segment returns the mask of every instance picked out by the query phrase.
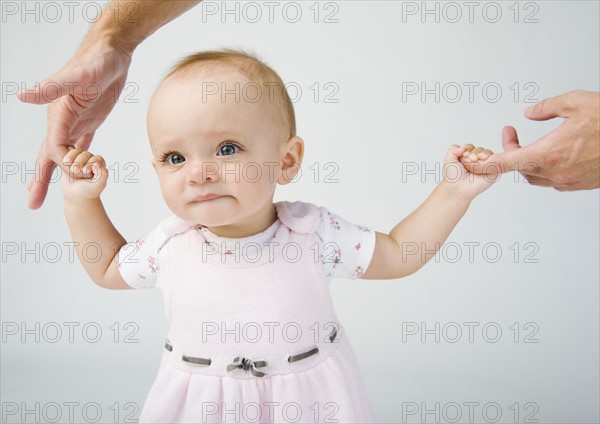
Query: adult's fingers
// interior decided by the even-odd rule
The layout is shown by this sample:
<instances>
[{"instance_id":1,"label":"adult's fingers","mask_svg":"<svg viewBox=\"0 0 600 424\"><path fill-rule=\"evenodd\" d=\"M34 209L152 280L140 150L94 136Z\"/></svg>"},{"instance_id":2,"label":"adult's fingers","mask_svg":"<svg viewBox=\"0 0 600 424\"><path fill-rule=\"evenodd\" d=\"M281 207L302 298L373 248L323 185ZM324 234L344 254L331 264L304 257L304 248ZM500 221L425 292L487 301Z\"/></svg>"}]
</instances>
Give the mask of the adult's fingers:
<instances>
[{"instance_id":1,"label":"adult's fingers","mask_svg":"<svg viewBox=\"0 0 600 424\"><path fill-rule=\"evenodd\" d=\"M550 187L562 192L563 191L573 191L581 189L575 184L570 184L566 183L560 184L547 178L537 176L533 176L522 174L529 184L536 186L545 187Z\"/></svg>"},{"instance_id":2,"label":"adult's fingers","mask_svg":"<svg viewBox=\"0 0 600 424\"><path fill-rule=\"evenodd\" d=\"M538 186L549 187L554 187L558 184L557 183L552 181L549 179L537 176L528 175L526 174L522 174L528 182L529 184Z\"/></svg>"},{"instance_id":3,"label":"adult's fingers","mask_svg":"<svg viewBox=\"0 0 600 424\"><path fill-rule=\"evenodd\" d=\"M502 136L502 144L505 152L494 153L485 160L479 160L477 166L471 166L466 162L462 162L468 170L473 173L494 175L514 171L521 171L526 174L531 175L538 175L540 171L539 163L540 154L539 147L532 145L522 148L519 143L517 132L512 126L503 127Z\"/></svg>"},{"instance_id":4,"label":"adult's fingers","mask_svg":"<svg viewBox=\"0 0 600 424\"><path fill-rule=\"evenodd\" d=\"M29 87L24 90L20 90L15 94L19 100L26 103L41 105L53 102L69 92L69 86L64 83L69 83L67 74L60 71L39 82L35 83L32 87ZM69 85L72 85L73 81L71 81Z\"/></svg>"},{"instance_id":5,"label":"adult's fingers","mask_svg":"<svg viewBox=\"0 0 600 424\"><path fill-rule=\"evenodd\" d=\"M541 121L559 117L568 117L571 110L572 98L576 95L575 92L569 92L564 94L542 100L538 104L531 106L525 110L525 115L528 119Z\"/></svg>"},{"instance_id":6,"label":"adult's fingers","mask_svg":"<svg viewBox=\"0 0 600 424\"><path fill-rule=\"evenodd\" d=\"M553 181L549 179L535 176L523 175L529 184L542 187L551 187L560 192L581 190L578 184L572 184L566 183L560 184Z\"/></svg>"},{"instance_id":7,"label":"adult's fingers","mask_svg":"<svg viewBox=\"0 0 600 424\"><path fill-rule=\"evenodd\" d=\"M40 156L36 161L35 172L28 185L29 194L28 203L28 207L31 209L37 209L41 207L46 197L53 172L56 166L56 163L46 156Z\"/></svg>"},{"instance_id":8,"label":"adult's fingers","mask_svg":"<svg viewBox=\"0 0 600 424\"><path fill-rule=\"evenodd\" d=\"M36 159L35 172L28 183L27 188L29 192L28 205L29 209L36 209L40 208L45 200L54 170L58 164L62 172L68 172L68 166L63 165L62 160L68 151L67 146L48 146L48 141L44 140Z\"/></svg>"},{"instance_id":9,"label":"adult's fingers","mask_svg":"<svg viewBox=\"0 0 600 424\"><path fill-rule=\"evenodd\" d=\"M58 146L49 146L50 151L46 158L56 164L64 171L68 170L68 166L63 165L63 160L69 151L69 146L60 145Z\"/></svg>"},{"instance_id":10,"label":"adult's fingers","mask_svg":"<svg viewBox=\"0 0 600 424\"><path fill-rule=\"evenodd\" d=\"M88 150L94 137L95 131L89 133L87 133L80 137L74 144L77 148L79 148L83 150Z\"/></svg>"},{"instance_id":11,"label":"adult's fingers","mask_svg":"<svg viewBox=\"0 0 600 424\"><path fill-rule=\"evenodd\" d=\"M55 101L63 96L71 93L76 89L82 89L81 85L84 83L84 70L81 66L73 65L70 61L61 69L43 80L24 90L18 91L16 95L22 102L41 105Z\"/></svg>"}]
</instances>

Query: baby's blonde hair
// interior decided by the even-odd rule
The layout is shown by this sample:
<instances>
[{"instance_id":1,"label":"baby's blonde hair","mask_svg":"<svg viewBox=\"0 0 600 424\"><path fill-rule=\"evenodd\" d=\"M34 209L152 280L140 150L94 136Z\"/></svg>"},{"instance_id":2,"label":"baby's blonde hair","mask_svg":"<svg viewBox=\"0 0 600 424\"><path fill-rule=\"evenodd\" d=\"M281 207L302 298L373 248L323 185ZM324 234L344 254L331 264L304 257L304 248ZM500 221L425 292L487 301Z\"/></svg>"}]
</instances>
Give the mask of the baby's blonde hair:
<instances>
[{"instance_id":1,"label":"baby's blonde hair","mask_svg":"<svg viewBox=\"0 0 600 424\"><path fill-rule=\"evenodd\" d=\"M233 69L239 72L253 82L258 83L263 90L265 83L269 86L268 96L274 96L284 120L289 129L290 138L296 135L295 111L284 83L276 72L253 53L242 50L225 48L227 49L196 52L185 57L173 66L163 81L179 75L183 76L188 71L201 69L207 67L214 69Z\"/></svg>"}]
</instances>

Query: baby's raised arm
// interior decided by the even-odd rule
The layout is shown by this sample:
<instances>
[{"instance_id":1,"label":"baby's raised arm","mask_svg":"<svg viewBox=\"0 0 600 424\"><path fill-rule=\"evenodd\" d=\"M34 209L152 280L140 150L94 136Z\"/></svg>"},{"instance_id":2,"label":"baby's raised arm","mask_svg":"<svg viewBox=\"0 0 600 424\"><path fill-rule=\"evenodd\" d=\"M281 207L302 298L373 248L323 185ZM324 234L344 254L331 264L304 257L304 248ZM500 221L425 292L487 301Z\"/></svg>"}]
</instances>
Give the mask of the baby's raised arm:
<instances>
[{"instance_id":1,"label":"baby's raised arm","mask_svg":"<svg viewBox=\"0 0 600 424\"><path fill-rule=\"evenodd\" d=\"M105 165L104 159L99 155L94 155L89 152L72 148L63 159L62 174L61 178L64 197L64 211L78 257L91 279L101 287L109 289L132 289L125 282L121 276L116 259L117 254L126 241L115 228L107 215L99 196L106 186L108 178L108 170Z\"/></svg>"},{"instance_id":2,"label":"baby's raised arm","mask_svg":"<svg viewBox=\"0 0 600 424\"><path fill-rule=\"evenodd\" d=\"M479 194L491 186L496 180L492 175L478 175L468 172L461 162L467 162L473 166L480 160L485 160L491 155L491 151L469 145L462 147L453 144L448 151L445 159L443 179L420 207L394 227L388 235L377 231L375 249L369 266L360 278L365 279L392 279L401 278L414 273L427 263L440 248L467 210L472 200Z\"/></svg>"}]
</instances>

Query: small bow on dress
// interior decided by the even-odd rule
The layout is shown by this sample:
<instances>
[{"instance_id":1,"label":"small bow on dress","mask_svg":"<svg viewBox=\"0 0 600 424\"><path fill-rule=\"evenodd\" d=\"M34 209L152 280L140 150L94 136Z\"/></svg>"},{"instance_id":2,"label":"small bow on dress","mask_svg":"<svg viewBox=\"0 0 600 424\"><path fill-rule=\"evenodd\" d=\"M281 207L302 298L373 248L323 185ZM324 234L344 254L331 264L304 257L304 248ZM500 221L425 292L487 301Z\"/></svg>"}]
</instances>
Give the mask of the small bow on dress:
<instances>
[{"instance_id":1,"label":"small bow on dress","mask_svg":"<svg viewBox=\"0 0 600 424\"><path fill-rule=\"evenodd\" d=\"M262 377L267 374L257 370L256 368L265 367L268 363L265 361L251 361L250 359L244 358L236 357L232 363L228 365L227 370L228 372L233 370L237 368L241 368L245 370L250 370L254 376L258 377Z\"/></svg>"}]
</instances>

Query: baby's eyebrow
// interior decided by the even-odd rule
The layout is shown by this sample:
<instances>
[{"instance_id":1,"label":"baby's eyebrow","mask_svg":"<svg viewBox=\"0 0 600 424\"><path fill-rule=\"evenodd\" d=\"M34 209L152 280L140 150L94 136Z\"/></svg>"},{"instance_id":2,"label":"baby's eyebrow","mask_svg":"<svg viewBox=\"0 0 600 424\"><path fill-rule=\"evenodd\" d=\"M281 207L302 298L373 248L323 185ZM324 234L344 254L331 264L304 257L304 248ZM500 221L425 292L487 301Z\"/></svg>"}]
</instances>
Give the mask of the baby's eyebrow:
<instances>
[{"instance_id":1,"label":"baby's eyebrow","mask_svg":"<svg viewBox=\"0 0 600 424\"><path fill-rule=\"evenodd\" d=\"M215 128L204 133L203 136L210 139L217 138L229 137L233 137L240 138L242 134L241 134L237 131L236 130L231 128L227 128L221 129Z\"/></svg>"},{"instance_id":2,"label":"baby's eyebrow","mask_svg":"<svg viewBox=\"0 0 600 424\"><path fill-rule=\"evenodd\" d=\"M163 140L156 143L155 144L157 150L164 150L174 148L180 145L182 140L178 139L166 139L168 140Z\"/></svg>"}]
</instances>

